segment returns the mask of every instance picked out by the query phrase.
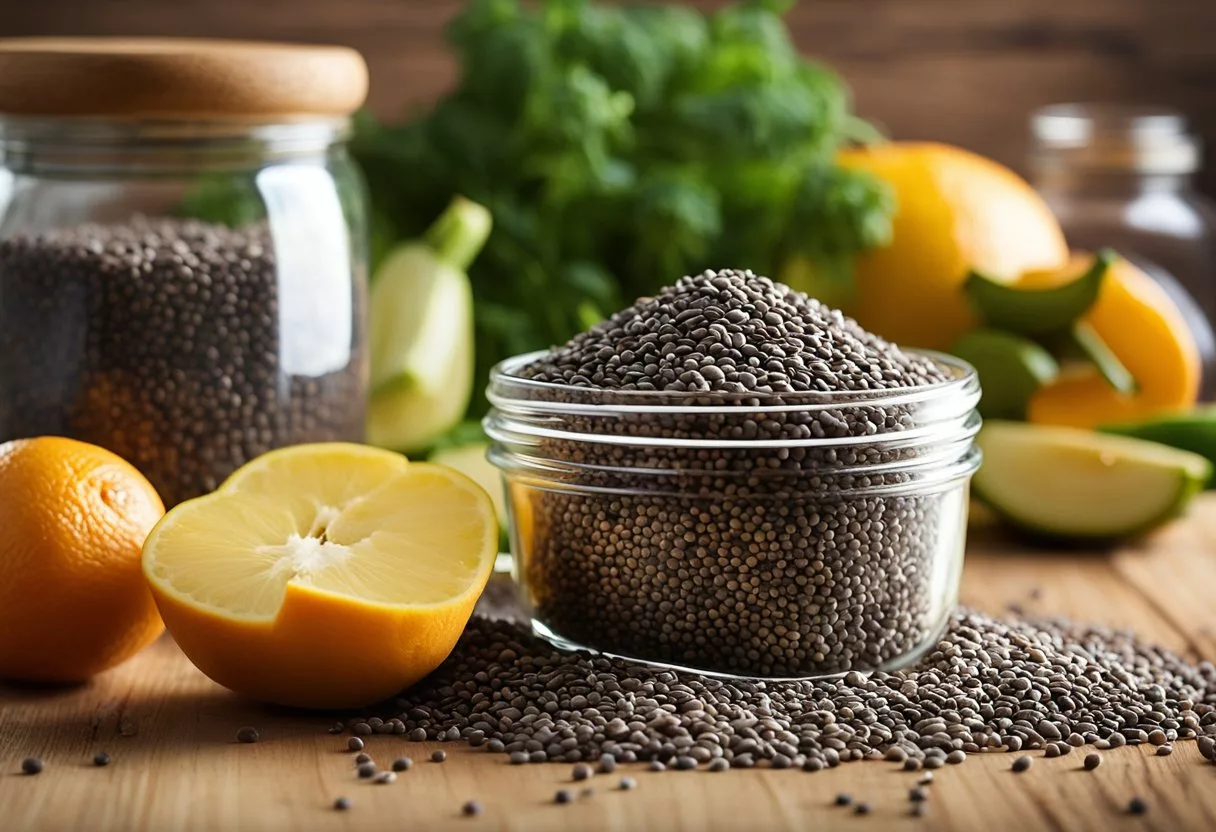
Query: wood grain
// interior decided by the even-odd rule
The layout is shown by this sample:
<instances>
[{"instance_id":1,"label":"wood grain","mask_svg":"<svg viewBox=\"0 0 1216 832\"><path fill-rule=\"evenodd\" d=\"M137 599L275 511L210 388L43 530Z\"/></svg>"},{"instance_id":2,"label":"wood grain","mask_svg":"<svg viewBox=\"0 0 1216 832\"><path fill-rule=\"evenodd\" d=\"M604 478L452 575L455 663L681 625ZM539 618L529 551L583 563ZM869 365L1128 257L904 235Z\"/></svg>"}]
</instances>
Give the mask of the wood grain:
<instances>
[{"instance_id":1,"label":"wood grain","mask_svg":"<svg viewBox=\"0 0 1216 832\"><path fill-rule=\"evenodd\" d=\"M571 787L568 765L509 766L504 757L450 743L445 764L427 762L433 744L415 744L393 736L368 737L368 749L382 764L407 753L417 762L394 785L380 786L357 780L344 737L325 733L331 718L262 707L226 693L199 674L166 638L131 662L80 689L0 689L0 828L7 832L145 832L276 830L456 829L543 832L550 830L790 830L820 829L1021 832L1025 830L1155 830L1185 832L1216 829L1216 767L1201 761L1193 742L1178 742L1171 757L1153 758L1151 747L1105 751L1097 772L1081 770L1082 753L1049 760L1034 752L1034 767L1024 775L1010 772L1011 754L973 755L965 765L938 770L926 818L909 817L907 793L917 777L886 763L856 763L812 775L793 771L665 772L628 771L640 782L636 792L617 791L617 775L594 778L595 794L567 806L552 805L554 791ZM1205 498L1191 516L1146 543L1108 554L1024 550L978 523L966 565L962 601L996 613L1019 607L1029 615L1060 615L1134 628L1144 636L1199 657L1216 658L1216 607L1211 602L1216 579L1216 500ZM874 813L864 819L830 804L842 790L874 804ZM41 755L48 766L37 778L17 774L22 756ZM235 743L235 731L246 724L258 727L262 740L254 746ZM1123 809L1135 794L1150 802L1150 814L1133 819ZM460 807L468 798L482 801L486 812L479 818L461 818ZM102 749L114 762L104 770L91 767L91 756ZM339 794L355 804L344 814L329 808Z\"/></svg>"},{"instance_id":2,"label":"wood grain","mask_svg":"<svg viewBox=\"0 0 1216 832\"><path fill-rule=\"evenodd\" d=\"M1209 0L1126 0L967 2L960 0L803 0L790 12L789 22L801 49L837 67L854 87L859 110L902 138L938 139L969 147L1021 169L1025 158L1028 112L1040 105L1067 100L1137 101L1178 107L1193 118L1209 147L1216 146L1216 62L1212 47L1216 5ZM356 47L366 55L372 71L372 107L385 114L398 113L413 104L429 101L451 84L456 68L442 41L442 27L461 5L460 0L214 0L201 4L183 0L0 0L0 35L165 35L260 38L340 43ZM1210 169L1203 177L1208 190L1216 192L1216 167L1209 152ZM705 0L689 4L707 8L723 4Z\"/></svg>"}]
</instances>

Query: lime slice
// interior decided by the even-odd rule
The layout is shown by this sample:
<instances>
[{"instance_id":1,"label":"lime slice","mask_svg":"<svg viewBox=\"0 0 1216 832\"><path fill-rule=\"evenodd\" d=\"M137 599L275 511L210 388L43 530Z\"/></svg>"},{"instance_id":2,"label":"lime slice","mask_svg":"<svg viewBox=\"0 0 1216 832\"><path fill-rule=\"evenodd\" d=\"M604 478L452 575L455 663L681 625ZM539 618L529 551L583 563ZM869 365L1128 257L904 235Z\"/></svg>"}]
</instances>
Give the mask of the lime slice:
<instances>
[{"instance_id":1,"label":"lime slice","mask_svg":"<svg viewBox=\"0 0 1216 832\"><path fill-rule=\"evenodd\" d=\"M1035 342L1014 334L995 330L979 329L965 335L951 348L951 352L971 364L979 375L983 392L978 409L985 418L1020 419L1024 417L1028 401L1038 389L1054 380L1059 373L1059 365L1050 353Z\"/></svg>"},{"instance_id":2,"label":"lime slice","mask_svg":"<svg viewBox=\"0 0 1216 832\"><path fill-rule=\"evenodd\" d=\"M1149 531L1183 511L1210 476L1212 466L1204 457L1144 440L1095 433L1079 429L990 420L982 430L977 441L984 454L983 464L972 482L976 494L1010 524L1040 536L1076 541L1101 541L1128 537Z\"/></svg>"}]
</instances>

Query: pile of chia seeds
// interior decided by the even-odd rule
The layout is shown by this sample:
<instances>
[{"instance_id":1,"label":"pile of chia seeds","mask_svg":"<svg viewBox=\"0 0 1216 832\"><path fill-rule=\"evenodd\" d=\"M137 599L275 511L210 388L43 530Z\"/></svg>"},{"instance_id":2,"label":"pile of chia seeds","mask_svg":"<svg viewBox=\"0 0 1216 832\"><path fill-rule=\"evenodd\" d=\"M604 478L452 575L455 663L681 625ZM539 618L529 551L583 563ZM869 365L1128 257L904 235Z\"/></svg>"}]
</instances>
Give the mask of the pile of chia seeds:
<instances>
[{"instance_id":1,"label":"pile of chia seeds","mask_svg":"<svg viewBox=\"0 0 1216 832\"><path fill-rule=\"evenodd\" d=\"M310 375L291 365L284 346L286 321L286 293L313 293L304 278L279 274L270 232L264 225L240 230L193 221L136 219L122 225L92 225L12 237L0 243L0 440L46 434L63 435L102 445L137 465L169 505L213 490L236 467L266 451L290 443L362 439L365 363L358 326L332 351L349 355L348 364ZM353 286L355 310L363 305L362 288ZM322 342L326 334L315 326L309 336Z\"/></svg>"},{"instance_id":2,"label":"pile of chia seeds","mask_svg":"<svg viewBox=\"0 0 1216 832\"><path fill-rule=\"evenodd\" d=\"M929 449L889 440L918 423L913 407L883 403L881 393L942 384L953 377L933 360L902 351L812 298L748 271L713 271L682 279L519 370L518 375L550 386L531 386L528 395L553 402L639 404L638 393L679 411L600 418L585 408L545 421L552 434L527 451L564 479L561 488L514 488L513 500L526 502L530 528L517 553L527 602L539 624L566 641L619 655L730 674L770 677L804 677L887 667L914 656L939 634L955 598L965 502L961 479L935 489L913 488L907 468L891 471L891 463L913 463ZM727 440L732 447L689 447L637 440ZM813 447L773 444L837 438L850 441ZM562 431L603 436L607 442L561 438Z\"/></svg>"},{"instance_id":3,"label":"pile of chia seeds","mask_svg":"<svg viewBox=\"0 0 1216 832\"><path fill-rule=\"evenodd\" d=\"M1216 737L1216 666L1188 663L1173 653L1144 644L1129 633L1059 621L1004 621L966 610L955 612L941 641L911 669L867 676L854 672L833 680L782 682L728 680L655 668L601 656L561 651L532 635L526 622L475 616L446 664L396 701L393 715L348 723L357 734L398 733L415 740L459 740L512 755L512 762L647 761L692 769L720 759L739 769L758 765L814 771L859 759L888 759L911 769L960 762L975 752L1043 749L1057 757L1089 743L1101 748L1150 743L1164 748L1177 739Z\"/></svg>"}]
</instances>

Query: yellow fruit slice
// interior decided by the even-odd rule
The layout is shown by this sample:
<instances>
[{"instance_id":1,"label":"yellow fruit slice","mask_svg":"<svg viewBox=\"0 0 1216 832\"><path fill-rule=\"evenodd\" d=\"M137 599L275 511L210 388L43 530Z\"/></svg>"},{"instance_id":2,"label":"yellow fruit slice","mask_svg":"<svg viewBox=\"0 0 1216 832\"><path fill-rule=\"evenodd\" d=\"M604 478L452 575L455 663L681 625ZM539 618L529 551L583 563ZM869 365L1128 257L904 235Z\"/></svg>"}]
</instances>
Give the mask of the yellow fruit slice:
<instances>
[{"instance_id":1,"label":"yellow fruit slice","mask_svg":"<svg viewBox=\"0 0 1216 832\"><path fill-rule=\"evenodd\" d=\"M357 707L391 696L434 670L452 650L493 568L497 549L497 518L488 494L468 478L443 466L398 463L396 455L355 446L315 445L269 455L251 463L214 494L178 505L155 527L143 549L143 568L165 623L187 656L214 681L242 694L278 704L316 708Z\"/></svg>"}]
</instances>

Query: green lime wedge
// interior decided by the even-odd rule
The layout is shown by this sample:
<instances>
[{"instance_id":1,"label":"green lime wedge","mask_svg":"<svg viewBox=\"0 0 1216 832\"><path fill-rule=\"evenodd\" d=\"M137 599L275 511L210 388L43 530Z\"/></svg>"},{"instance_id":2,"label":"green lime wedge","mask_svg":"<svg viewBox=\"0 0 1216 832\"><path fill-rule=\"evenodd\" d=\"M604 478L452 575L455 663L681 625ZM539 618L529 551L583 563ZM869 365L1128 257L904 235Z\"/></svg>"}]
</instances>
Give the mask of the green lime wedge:
<instances>
[{"instance_id":1,"label":"green lime wedge","mask_svg":"<svg viewBox=\"0 0 1216 832\"><path fill-rule=\"evenodd\" d=\"M1033 341L1014 334L996 330L980 329L966 334L949 351L977 368L983 393L978 409L985 418L1023 419L1029 399L1040 387L1053 381L1059 373L1059 366L1051 354Z\"/></svg>"},{"instance_id":2,"label":"green lime wedge","mask_svg":"<svg viewBox=\"0 0 1216 832\"><path fill-rule=\"evenodd\" d=\"M985 458L972 483L976 495L1011 525L1041 537L1082 542L1110 541L1146 533L1182 512L1211 475L1212 465L1201 456L1149 441L1070 428L991 420L980 432L978 442Z\"/></svg>"},{"instance_id":3,"label":"green lime wedge","mask_svg":"<svg viewBox=\"0 0 1216 832\"><path fill-rule=\"evenodd\" d=\"M386 255L375 275L370 294L371 392L368 408L367 437L369 444L409 453L421 450L462 419L468 406L474 382L473 290L464 269L490 233L489 212L475 203L458 198L423 239L402 244Z\"/></svg>"},{"instance_id":4,"label":"green lime wedge","mask_svg":"<svg viewBox=\"0 0 1216 832\"><path fill-rule=\"evenodd\" d=\"M1179 449L1197 453L1216 465L1216 407L1209 406L1182 413L1164 415L1153 419L1140 422L1105 425L1099 428L1102 432L1132 437L1163 444ZM1209 477L1207 487L1212 488L1216 481Z\"/></svg>"},{"instance_id":5,"label":"green lime wedge","mask_svg":"<svg viewBox=\"0 0 1216 832\"><path fill-rule=\"evenodd\" d=\"M1096 254L1089 269L1080 277L1058 286L1040 289L1027 288L998 281L977 272L972 272L964 285L964 289L980 317L989 327L1028 336L1035 336L1059 332L1067 329L1096 302L1103 281L1117 254L1103 249Z\"/></svg>"}]
</instances>

